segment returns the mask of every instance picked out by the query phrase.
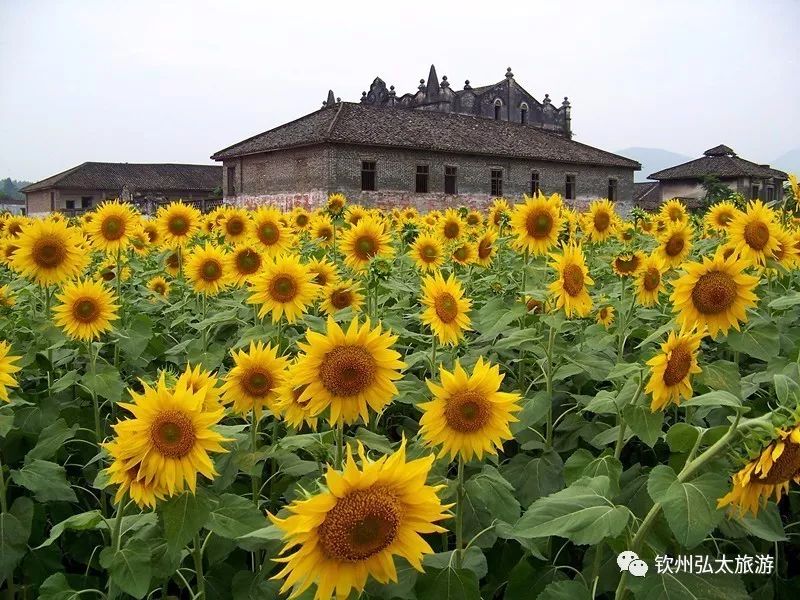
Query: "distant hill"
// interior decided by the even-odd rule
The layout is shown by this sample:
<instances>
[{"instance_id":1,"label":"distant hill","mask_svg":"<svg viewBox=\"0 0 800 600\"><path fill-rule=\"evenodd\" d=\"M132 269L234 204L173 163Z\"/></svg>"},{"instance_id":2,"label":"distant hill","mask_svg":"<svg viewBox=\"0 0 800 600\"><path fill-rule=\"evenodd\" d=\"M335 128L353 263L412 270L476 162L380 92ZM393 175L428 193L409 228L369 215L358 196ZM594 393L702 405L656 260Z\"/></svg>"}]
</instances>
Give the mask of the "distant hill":
<instances>
[{"instance_id":1,"label":"distant hill","mask_svg":"<svg viewBox=\"0 0 800 600\"><path fill-rule=\"evenodd\" d=\"M22 188L31 183L32 182L12 180L11 178L7 178L0 180L0 197L9 198L15 200L24 202L25 198L24 194L18 191Z\"/></svg>"},{"instance_id":2,"label":"distant hill","mask_svg":"<svg viewBox=\"0 0 800 600\"><path fill-rule=\"evenodd\" d=\"M642 170L634 173L635 181L647 181L648 175L663 169L687 162L693 158L658 148L630 147L628 148L616 151L616 153L642 163Z\"/></svg>"},{"instance_id":3,"label":"distant hill","mask_svg":"<svg viewBox=\"0 0 800 600\"><path fill-rule=\"evenodd\" d=\"M787 152L770 162L771 166L789 173L793 173L800 176L800 146Z\"/></svg>"}]
</instances>

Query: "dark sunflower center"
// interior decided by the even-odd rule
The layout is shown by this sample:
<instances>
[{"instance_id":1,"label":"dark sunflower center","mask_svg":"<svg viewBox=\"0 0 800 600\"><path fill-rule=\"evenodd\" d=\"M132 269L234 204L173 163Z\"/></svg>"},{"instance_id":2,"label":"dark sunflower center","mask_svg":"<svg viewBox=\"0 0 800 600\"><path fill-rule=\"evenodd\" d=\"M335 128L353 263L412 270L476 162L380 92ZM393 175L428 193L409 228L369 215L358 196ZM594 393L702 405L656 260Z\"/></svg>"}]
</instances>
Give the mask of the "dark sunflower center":
<instances>
[{"instance_id":1,"label":"dark sunflower center","mask_svg":"<svg viewBox=\"0 0 800 600\"><path fill-rule=\"evenodd\" d=\"M56 268L66 259L67 251L66 243L61 239L54 237L46 237L36 241L33 246L32 255L32 259L39 267L46 268Z\"/></svg>"},{"instance_id":2,"label":"dark sunflower center","mask_svg":"<svg viewBox=\"0 0 800 600\"><path fill-rule=\"evenodd\" d=\"M468 257L468 248L465 246L461 246L454 251L454 257L459 261L465 261Z\"/></svg>"},{"instance_id":3,"label":"dark sunflower center","mask_svg":"<svg viewBox=\"0 0 800 600\"><path fill-rule=\"evenodd\" d=\"M343 309L351 306L353 299L353 295L351 291L347 289L337 289L330 294L330 303L337 309Z\"/></svg>"},{"instance_id":4,"label":"dark sunflower center","mask_svg":"<svg viewBox=\"0 0 800 600\"><path fill-rule=\"evenodd\" d=\"M467 223L471 226L477 225L480 221L478 215L473 214L469 214L467 217Z\"/></svg>"},{"instance_id":5,"label":"dark sunflower center","mask_svg":"<svg viewBox=\"0 0 800 600\"><path fill-rule=\"evenodd\" d=\"M333 235L332 229L326 226L322 226L317 231L317 238L327 241L331 240Z\"/></svg>"},{"instance_id":6,"label":"dark sunflower center","mask_svg":"<svg viewBox=\"0 0 800 600\"><path fill-rule=\"evenodd\" d=\"M185 217L181 216L173 216L169 221L168 225L168 229L170 233L176 236L182 236L187 234L189 229L189 222Z\"/></svg>"},{"instance_id":7,"label":"dark sunflower center","mask_svg":"<svg viewBox=\"0 0 800 600\"><path fill-rule=\"evenodd\" d=\"M22 230L22 226L17 223L13 223L8 227L8 231L12 236L16 237Z\"/></svg>"},{"instance_id":8,"label":"dark sunflower center","mask_svg":"<svg viewBox=\"0 0 800 600\"><path fill-rule=\"evenodd\" d=\"M683 213L681 209L677 207L672 207L669 211L669 216L670 220L674 221L678 221L682 219Z\"/></svg>"},{"instance_id":9,"label":"dark sunflower center","mask_svg":"<svg viewBox=\"0 0 800 600\"><path fill-rule=\"evenodd\" d=\"M245 274L251 274L256 272L261 266L261 260L258 253L250 249L245 249L236 254L236 261L237 267L240 273Z\"/></svg>"},{"instance_id":10,"label":"dark sunflower center","mask_svg":"<svg viewBox=\"0 0 800 600\"><path fill-rule=\"evenodd\" d=\"M6 259L8 259L12 257L19 248L16 245L8 243L10 244L6 244L5 249L5 255Z\"/></svg>"},{"instance_id":11,"label":"dark sunflower center","mask_svg":"<svg viewBox=\"0 0 800 600\"><path fill-rule=\"evenodd\" d=\"M737 285L729 274L719 271L712 271L702 275L695 284L691 294L694 306L701 313L705 315L713 315L721 313L729 309L737 298Z\"/></svg>"},{"instance_id":12,"label":"dark sunflower center","mask_svg":"<svg viewBox=\"0 0 800 600\"><path fill-rule=\"evenodd\" d=\"M295 221L296 223L299 227L305 227L308 223L308 216L304 214L300 214L296 217Z\"/></svg>"},{"instance_id":13,"label":"dark sunflower center","mask_svg":"<svg viewBox=\"0 0 800 600\"><path fill-rule=\"evenodd\" d=\"M165 284L161 282L157 282L153 284L153 291L161 295L165 295L166 289Z\"/></svg>"},{"instance_id":14,"label":"dark sunflower center","mask_svg":"<svg viewBox=\"0 0 800 600\"><path fill-rule=\"evenodd\" d=\"M384 486L375 486L362 490L357 490L338 500L336 504L327 514L324 521L317 530L321 547L328 558L341 561L362 561L378 553L388 547L396 539L402 516L402 510L395 495Z\"/></svg>"},{"instance_id":15,"label":"dark sunflower center","mask_svg":"<svg viewBox=\"0 0 800 600\"><path fill-rule=\"evenodd\" d=\"M149 228L145 229L145 233L147 236L150 243L154 243L156 241L157 237L157 233L155 229L148 227Z\"/></svg>"},{"instance_id":16,"label":"dark sunflower center","mask_svg":"<svg viewBox=\"0 0 800 600\"><path fill-rule=\"evenodd\" d=\"M377 244L375 239L370 236L367 235L358 237L354 245L355 252L359 259L364 260L369 260L377 254Z\"/></svg>"},{"instance_id":17,"label":"dark sunflower center","mask_svg":"<svg viewBox=\"0 0 800 600\"><path fill-rule=\"evenodd\" d=\"M491 255L492 251L492 245L490 241L484 239L479 242L477 251L479 258L483 260L487 258Z\"/></svg>"},{"instance_id":18,"label":"dark sunflower center","mask_svg":"<svg viewBox=\"0 0 800 600\"><path fill-rule=\"evenodd\" d=\"M534 238L539 239L546 237L551 233L553 226L553 219L547 212L539 212L537 213L530 213L526 220L526 228L528 235Z\"/></svg>"},{"instance_id":19,"label":"dark sunflower center","mask_svg":"<svg viewBox=\"0 0 800 600\"><path fill-rule=\"evenodd\" d=\"M317 285L323 286L327 285L328 281L328 277L322 270L314 272L314 281Z\"/></svg>"},{"instance_id":20,"label":"dark sunflower center","mask_svg":"<svg viewBox=\"0 0 800 600\"><path fill-rule=\"evenodd\" d=\"M272 390L273 384L271 375L266 371L259 369L249 369L244 375L241 380L241 384L244 389L250 396L257 397L262 397Z\"/></svg>"},{"instance_id":21,"label":"dark sunflower center","mask_svg":"<svg viewBox=\"0 0 800 600\"><path fill-rule=\"evenodd\" d=\"M99 314L99 307L93 298L79 298L73 305L73 314L74 318L82 323L93 323Z\"/></svg>"},{"instance_id":22,"label":"dark sunflower center","mask_svg":"<svg viewBox=\"0 0 800 600\"><path fill-rule=\"evenodd\" d=\"M503 215L502 211L495 211L492 217L493 224L495 225L499 225L502 219L502 215Z\"/></svg>"},{"instance_id":23,"label":"dark sunflower center","mask_svg":"<svg viewBox=\"0 0 800 600\"><path fill-rule=\"evenodd\" d=\"M536 299L530 298L526 303L527 310L530 312L540 312L542 307L542 302Z\"/></svg>"},{"instance_id":24,"label":"dark sunflower center","mask_svg":"<svg viewBox=\"0 0 800 600\"><path fill-rule=\"evenodd\" d=\"M459 313L458 308L458 304L454 296L447 292L439 294L435 299L434 304L434 309L438 318L444 323L448 324L454 321L457 317Z\"/></svg>"},{"instance_id":25,"label":"dark sunflower center","mask_svg":"<svg viewBox=\"0 0 800 600\"><path fill-rule=\"evenodd\" d=\"M115 279L115 273L113 269L111 268L106 268L108 269L104 269L101 273L101 278L105 281L111 281Z\"/></svg>"},{"instance_id":26,"label":"dark sunflower center","mask_svg":"<svg viewBox=\"0 0 800 600\"><path fill-rule=\"evenodd\" d=\"M571 296L577 296L584 290L584 274L581 267L575 264L570 264L564 269L563 276L563 289Z\"/></svg>"},{"instance_id":27,"label":"dark sunflower center","mask_svg":"<svg viewBox=\"0 0 800 600\"><path fill-rule=\"evenodd\" d=\"M259 228L258 231L259 238L262 243L269 246L277 242L279 238L279 230L275 223L267 222L269 223L262 223Z\"/></svg>"},{"instance_id":28,"label":"dark sunflower center","mask_svg":"<svg viewBox=\"0 0 800 600\"><path fill-rule=\"evenodd\" d=\"M732 221L733 217L732 213L727 212L723 212L718 215L717 220L721 226L725 227Z\"/></svg>"},{"instance_id":29,"label":"dark sunflower center","mask_svg":"<svg viewBox=\"0 0 800 600\"><path fill-rule=\"evenodd\" d=\"M368 389L376 377L376 364L375 360L368 350L360 346L337 346L326 354L319 368L320 379L327 391L336 396L346 397L356 395Z\"/></svg>"},{"instance_id":30,"label":"dark sunflower center","mask_svg":"<svg viewBox=\"0 0 800 600\"><path fill-rule=\"evenodd\" d=\"M673 257L678 256L683 250L685 246L685 241L683 238L682 234L678 234L671 236L665 245L665 250L668 256Z\"/></svg>"},{"instance_id":31,"label":"dark sunflower center","mask_svg":"<svg viewBox=\"0 0 800 600\"><path fill-rule=\"evenodd\" d=\"M618 270L622 273L627 274L633 273L638 268L640 260L638 256L634 255L628 258L622 257L618 257L616 260L616 266Z\"/></svg>"},{"instance_id":32,"label":"dark sunflower center","mask_svg":"<svg viewBox=\"0 0 800 600\"><path fill-rule=\"evenodd\" d=\"M768 226L764 222L758 221L747 224L744 230L744 238L748 245L755 250L761 250L766 246L770 238L770 234Z\"/></svg>"},{"instance_id":33,"label":"dark sunflower center","mask_svg":"<svg viewBox=\"0 0 800 600\"><path fill-rule=\"evenodd\" d=\"M489 403L483 395L476 391L466 390L452 395L447 401L444 413L445 419L450 428L463 433L470 433L478 431L483 428L491 416Z\"/></svg>"},{"instance_id":34,"label":"dark sunflower center","mask_svg":"<svg viewBox=\"0 0 800 600\"><path fill-rule=\"evenodd\" d=\"M222 265L216 260L211 259L204 262L201 269L201 275L204 280L208 282L213 282L218 280L222 275Z\"/></svg>"},{"instance_id":35,"label":"dark sunflower center","mask_svg":"<svg viewBox=\"0 0 800 600\"><path fill-rule=\"evenodd\" d=\"M437 248L433 245L425 245L421 250L420 255L424 262L428 263L433 262L438 258L438 253Z\"/></svg>"},{"instance_id":36,"label":"dark sunflower center","mask_svg":"<svg viewBox=\"0 0 800 600\"><path fill-rule=\"evenodd\" d=\"M180 261L178 253L172 253L166 258L166 262L167 266L174 269L178 269L180 265Z\"/></svg>"},{"instance_id":37,"label":"dark sunflower center","mask_svg":"<svg viewBox=\"0 0 800 600\"><path fill-rule=\"evenodd\" d=\"M603 307L600 311L599 315L602 320L605 320L608 314L608 309L605 307Z\"/></svg>"},{"instance_id":38,"label":"dark sunflower center","mask_svg":"<svg viewBox=\"0 0 800 600\"><path fill-rule=\"evenodd\" d=\"M115 241L123 237L125 230L125 225L122 219L116 216L112 216L105 218L101 226L101 232L104 238L109 241Z\"/></svg>"},{"instance_id":39,"label":"dark sunflower center","mask_svg":"<svg viewBox=\"0 0 800 600\"><path fill-rule=\"evenodd\" d=\"M663 382L668 386L673 386L678 384L688 375L692 361L692 355L689 349L681 345L673 349L670 353L664 373L663 378Z\"/></svg>"},{"instance_id":40,"label":"dark sunflower center","mask_svg":"<svg viewBox=\"0 0 800 600\"><path fill-rule=\"evenodd\" d=\"M171 409L159 412L151 426L150 434L151 440L156 450L162 455L169 458L181 458L187 455L194 446L196 438L192 421L186 414L178 410Z\"/></svg>"},{"instance_id":41,"label":"dark sunflower center","mask_svg":"<svg viewBox=\"0 0 800 600\"><path fill-rule=\"evenodd\" d=\"M244 231L245 225L244 221L238 217L234 217L227 220L226 225L226 229L229 234L234 235L240 235Z\"/></svg>"},{"instance_id":42,"label":"dark sunflower center","mask_svg":"<svg viewBox=\"0 0 800 600\"><path fill-rule=\"evenodd\" d=\"M445 225L443 229L444 236L448 239L454 239L458 237L460 232L460 228L458 223L454 221L448 221Z\"/></svg>"},{"instance_id":43,"label":"dark sunflower center","mask_svg":"<svg viewBox=\"0 0 800 600\"><path fill-rule=\"evenodd\" d=\"M649 267L644 275L643 280L643 286L645 290L649 292L653 291L658 288L660 284L661 278L659 270L653 267Z\"/></svg>"},{"instance_id":44,"label":"dark sunflower center","mask_svg":"<svg viewBox=\"0 0 800 600\"><path fill-rule=\"evenodd\" d=\"M789 481L800 472L800 445L796 444L787 438L784 442L784 448L782 454L773 463L768 473L763 476L754 473L752 478L759 483L775 485Z\"/></svg>"},{"instance_id":45,"label":"dark sunflower center","mask_svg":"<svg viewBox=\"0 0 800 600\"><path fill-rule=\"evenodd\" d=\"M288 302L295 298L297 291L297 284L294 278L289 275L284 274L276 277L272 282L270 288L271 297L278 302Z\"/></svg>"},{"instance_id":46,"label":"dark sunflower center","mask_svg":"<svg viewBox=\"0 0 800 600\"><path fill-rule=\"evenodd\" d=\"M610 215L604 211L600 211L595 214L593 221L595 229L600 232L604 232L609 228L610 224Z\"/></svg>"}]
</instances>

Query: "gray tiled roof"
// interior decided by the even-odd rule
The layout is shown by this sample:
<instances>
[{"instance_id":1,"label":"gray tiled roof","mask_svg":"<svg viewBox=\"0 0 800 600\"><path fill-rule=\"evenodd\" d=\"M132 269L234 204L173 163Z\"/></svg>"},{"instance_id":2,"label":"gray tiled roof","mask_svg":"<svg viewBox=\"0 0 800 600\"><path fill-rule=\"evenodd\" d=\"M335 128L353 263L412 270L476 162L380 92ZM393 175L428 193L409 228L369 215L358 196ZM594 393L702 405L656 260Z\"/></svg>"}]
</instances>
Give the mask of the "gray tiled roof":
<instances>
[{"instance_id":1,"label":"gray tiled roof","mask_svg":"<svg viewBox=\"0 0 800 600\"><path fill-rule=\"evenodd\" d=\"M166 164L145 164L86 162L68 170L22 188L21 192L32 192L45 189L121 190L126 184L131 190L146 191L211 191L222 185L222 167L213 165Z\"/></svg>"},{"instance_id":2,"label":"gray tiled roof","mask_svg":"<svg viewBox=\"0 0 800 600\"><path fill-rule=\"evenodd\" d=\"M659 192L659 182L638 182L634 183L633 198L633 204L647 210L652 210L661 204L661 195Z\"/></svg>"},{"instance_id":3,"label":"gray tiled roof","mask_svg":"<svg viewBox=\"0 0 800 600\"><path fill-rule=\"evenodd\" d=\"M648 176L649 179L661 180L678 179L701 179L707 176L715 176L719 178L729 178L750 177L787 179L787 175L782 171L770 168L769 165L760 165L736 156L733 150L726 146L721 145L706 151L703 157L672 167L661 170Z\"/></svg>"},{"instance_id":4,"label":"gray tiled roof","mask_svg":"<svg viewBox=\"0 0 800 600\"><path fill-rule=\"evenodd\" d=\"M636 161L580 143L532 126L464 115L403 108L384 108L352 103L341 103L331 107L326 107L296 120L233 145L217 152L211 158L217 160L293 147L322 143L334 143L420 149L443 152L511 157L567 163L612 166L637 170L642 167Z\"/></svg>"}]
</instances>

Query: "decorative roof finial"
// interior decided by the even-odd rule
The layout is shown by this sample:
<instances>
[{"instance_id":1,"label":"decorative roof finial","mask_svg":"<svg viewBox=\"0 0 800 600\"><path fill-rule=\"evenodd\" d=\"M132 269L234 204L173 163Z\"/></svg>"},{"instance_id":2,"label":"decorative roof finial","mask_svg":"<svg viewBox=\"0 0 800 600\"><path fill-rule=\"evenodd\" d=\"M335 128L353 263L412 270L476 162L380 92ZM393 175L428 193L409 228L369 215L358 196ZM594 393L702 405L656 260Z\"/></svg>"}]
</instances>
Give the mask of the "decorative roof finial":
<instances>
[{"instance_id":1,"label":"decorative roof finial","mask_svg":"<svg viewBox=\"0 0 800 600\"><path fill-rule=\"evenodd\" d=\"M471 82L467 79L464 84L464 89L467 90L472 89L470 83Z\"/></svg>"},{"instance_id":2,"label":"decorative roof finial","mask_svg":"<svg viewBox=\"0 0 800 600\"><path fill-rule=\"evenodd\" d=\"M446 75L443 75L441 85L440 87L444 89L449 87L450 85L448 81L448 79Z\"/></svg>"},{"instance_id":3,"label":"decorative roof finial","mask_svg":"<svg viewBox=\"0 0 800 600\"><path fill-rule=\"evenodd\" d=\"M394 85L391 85L389 91L389 96L390 96L394 97L396 94Z\"/></svg>"},{"instance_id":4,"label":"decorative roof finial","mask_svg":"<svg viewBox=\"0 0 800 600\"><path fill-rule=\"evenodd\" d=\"M544 98L543 103L544 104L548 105L551 104L551 100L550 99L549 94L546 93Z\"/></svg>"},{"instance_id":5,"label":"decorative roof finial","mask_svg":"<svg viewBox=\"0 0 800 600\"><path fill-rule=\"evenodd\" d=\"M366 91L362 91L361 103L367 103L367 93Z\"/></svg>"},{"instance_id":6,"label":"decorative roof finial","mask_svg":"<svg viewBox=\"0 0 800 600\"><path fill-rule=\"evenodd\" d=\"M333 92L331 88L328 93L326 101L325 100L324 105L329 106L335 104L335 97Z\"/></svg>"},{"instance_id":7,"label":"decorative roof finial","mask_svg":"<svg viewBox=\"0 0 800 600\"><path fill-rule=\"evenodd\" d=\"M512 67L508 67L506 72L505 77L509 79L513 79L514 76L512 71L511 68Z\"/></svg>"},{"instance_id":8,"label":"decorative roof finial","mask_svg":"<svg viewBox=\"0 0 800 600\"><path fill-rule=\"evenodd\" d=\"M569 101L567 96L565 96L563 101L562 103L562 107L565 108L569 108L571 105Z\"/></svg>"},{"instance_id":9,"label":"decorative roof finial","mask_svg":"<svg viewBox=\"0 0 800 600\"><path fill-rule=\"evenodd\" d=\"M425 81L424 79L420 79L418 89L420 91L424 91L425 89Z\"/></svg>"},{"instance_id":10,"label":"decorative roof finial","mask_svg":"<svg viewBox=\"0 0 800 600\"><path fill-rule=\"evenodd\" d=\"M426 95L431 98L438 96L439 90L439 82L438 77L436 73L435 66L432 64L430 68L429 75L426 88Z\"/></svg>"}]
</instances>

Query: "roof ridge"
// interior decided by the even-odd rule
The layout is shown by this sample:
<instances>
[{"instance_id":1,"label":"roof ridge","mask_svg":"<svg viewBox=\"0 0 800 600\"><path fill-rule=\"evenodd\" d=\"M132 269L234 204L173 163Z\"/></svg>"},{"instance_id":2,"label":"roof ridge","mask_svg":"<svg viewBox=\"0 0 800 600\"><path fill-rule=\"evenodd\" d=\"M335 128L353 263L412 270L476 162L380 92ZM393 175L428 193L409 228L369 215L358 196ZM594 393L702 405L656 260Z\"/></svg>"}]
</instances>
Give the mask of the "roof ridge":
<instances>
[{"instance_id":1,"label":"roof ridge","mask_svg":"<svg viewBox=\"0 0 800 600\"><path fill-rule=\"evenodd\" d=\"M344 103L340 102L337 111L328 128L325 135L324 134L323 139L327 140L331 134L338 120L343 108Z\"/></svg>"},{"instance_id":2,"label":"roof ridge","mask_svg":"<svg viewBox=\"0 0 800 600\"><path fill-rule=\"evenodd\" d=\"M67 169L63 171L29 184L18 191L22 192L29 189L32 189L36 186L44 182L52 183L54 184L73 172L89 163L89 161L85 161L75 166Z\"/></svg>"}]
</instances>

